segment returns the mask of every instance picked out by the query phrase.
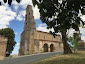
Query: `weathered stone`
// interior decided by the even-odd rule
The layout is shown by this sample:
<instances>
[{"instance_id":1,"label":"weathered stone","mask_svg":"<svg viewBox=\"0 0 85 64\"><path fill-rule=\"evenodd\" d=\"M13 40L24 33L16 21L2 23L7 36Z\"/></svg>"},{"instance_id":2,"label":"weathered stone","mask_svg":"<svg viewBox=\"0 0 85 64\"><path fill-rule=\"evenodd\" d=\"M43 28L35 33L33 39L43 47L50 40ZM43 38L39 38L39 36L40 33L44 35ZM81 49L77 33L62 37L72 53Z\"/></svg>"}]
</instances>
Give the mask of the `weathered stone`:
<instances>
[{"instance_id":1,"label":"weathered stone","mask_svg":"<svg viewBox=\"0 0 85 64\"><path fill-rule=\"evenodd\" d=\"M62 42L60 36L61 35L57 35L54 39L53 35L52 35L49 33L36 30L34 19L33 13L32 6L28 5L26 9L25 21L24 26L24 30L21 35L20 47L19 51L19 55L25 55L32 54L43 53L47 48L47 52L51 52L50 51L54 52L59 51L63 51L63 43L60 42ZM47 44L47 47L44 45Z\"/></svg>"},{"instance_id":2,"label":"weathered stone","mask_svg":"<svg viewBox=\"0 0 85 64\"><path fill-rule=\"evenodd\" d=\"M78 51L79 50L85 51L85 42L82 40L81 40L77 43L79 43Z\"/></svg>"},{"instance_id":3,"label":"weathered stone","mask_svg":"<svg viewBox=\"0 0 85 64\"><path fill-rule=\"evenodd\" d=\"M0 60L4 60L6 53L7 40L7 38L5 37L0 35Z\"/></svg>"}]
</instances>

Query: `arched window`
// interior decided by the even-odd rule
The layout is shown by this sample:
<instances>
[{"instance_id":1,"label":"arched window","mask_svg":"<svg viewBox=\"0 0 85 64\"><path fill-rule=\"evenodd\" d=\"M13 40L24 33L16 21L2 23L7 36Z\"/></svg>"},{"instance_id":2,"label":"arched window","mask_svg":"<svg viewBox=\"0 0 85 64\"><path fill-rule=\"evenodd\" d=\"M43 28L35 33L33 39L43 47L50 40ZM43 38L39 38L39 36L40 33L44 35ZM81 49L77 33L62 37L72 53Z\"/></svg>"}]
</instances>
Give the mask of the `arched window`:
<instances>
[{"instance_id":1,"label":"arched window","mask_svg":"<svg viewBox=\"0 0 85 64\"><path fill-rule=\"evenodd\" d=\"M44 52L48 52L48 44L46 42L44 45Z\"/></svg>"},{"instance_id":2,"label":"arched window","mask_svg":"<svg viewBox=\"0 0 85 64\"><path fill-rule=\"evenodd\" d=\"M52 43L50 46L50 52L53 52L54 50L54 45Z\"/></svg>"}]
</instances>

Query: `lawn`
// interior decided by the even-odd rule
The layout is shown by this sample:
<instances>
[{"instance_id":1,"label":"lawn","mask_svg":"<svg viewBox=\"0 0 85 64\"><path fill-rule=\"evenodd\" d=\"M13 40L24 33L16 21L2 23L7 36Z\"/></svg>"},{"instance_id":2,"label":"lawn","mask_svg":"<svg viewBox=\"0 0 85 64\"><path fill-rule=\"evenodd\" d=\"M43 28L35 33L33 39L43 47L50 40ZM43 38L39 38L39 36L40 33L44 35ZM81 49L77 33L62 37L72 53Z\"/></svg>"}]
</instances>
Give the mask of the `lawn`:
<instances>
[{"instance_id":1,"label":"lawn","mask_svg":"<svg viewBox=\"0 0 85 64\"><path fill-rule=\"evenodd\" d=\"M85 64L85 51L81 51L75 54L62 55L59 55L59 54L55 56L49 58L39 61L38 61L32 64Z\"/></svg>"}]
</instances>

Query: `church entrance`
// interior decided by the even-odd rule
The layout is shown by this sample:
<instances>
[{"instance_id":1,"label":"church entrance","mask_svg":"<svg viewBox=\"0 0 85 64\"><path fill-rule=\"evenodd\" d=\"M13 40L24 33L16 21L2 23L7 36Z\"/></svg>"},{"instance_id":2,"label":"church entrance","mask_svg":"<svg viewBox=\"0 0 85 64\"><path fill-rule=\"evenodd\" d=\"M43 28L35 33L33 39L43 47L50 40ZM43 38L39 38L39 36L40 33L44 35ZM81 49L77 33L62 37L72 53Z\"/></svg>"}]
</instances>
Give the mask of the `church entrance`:
<instances>
[{"instance_id":1,"label":"church entrance","mask_svg":"<svg viewBox=\"0 0 85 64\"><path fill-rule=\"evenodd\" d=\"M50 52L53 52L54 50L54 45L52 43L50 46Z\"/></svg>"},{"instance_id":2,"label":"church entrance","mask_svg":"<svg viewBox=\"0 0 85 64\"><path fill-rule=\"evenodd\" d=\"M48 44L45 43L44 46L44 52L48 52Z\"/></svg>"}]
</instances>

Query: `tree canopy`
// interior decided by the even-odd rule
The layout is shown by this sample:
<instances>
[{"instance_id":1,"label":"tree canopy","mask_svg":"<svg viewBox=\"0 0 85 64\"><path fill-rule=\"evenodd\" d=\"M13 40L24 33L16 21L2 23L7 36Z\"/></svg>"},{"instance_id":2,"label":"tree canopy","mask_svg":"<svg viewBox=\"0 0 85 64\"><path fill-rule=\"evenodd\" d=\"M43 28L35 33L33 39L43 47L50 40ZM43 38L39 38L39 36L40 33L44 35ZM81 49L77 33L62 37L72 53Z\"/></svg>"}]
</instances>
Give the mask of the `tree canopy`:
<instances>
[{"instance_id":1,"label":"tree canopy","mask_svg":"<svg viewBox=\"0 0 85 64\"><path fill-rule=\"evenodd\" d=\"M10 6L13 0L3 0L4 3L7 3L7 1ZM20 3L20 0L15 0L19 3ZM1 1L0 4L1 6Z\"/></svg>"},{"instance_id":2,"label":"tree canopy","mask_svg":"<svg viewBox=\"0 0 85 64\"><path fill-rule=\"evenodd\" d=\"M15 39L14 41L15 35L14 31L10 28L6 28L4 29L0 29L0 35L2 35L8 38L6 51L6 56L9 56L12 52L16 43Z\"/></svg>"},{"instance_id":3,"label":"tree canopy","mask_svg":"<svg viewBox=\"0 0 85 64\"><path fill-rule=\"evenodd\" d=\"M40 14L40 18L42 21L42 22L47 24L47 28L50 29L48 28L53 28L54 30L54 32L50 32L55 36L56 33L61 32L62 36L62 40L64 45L64 52L65 54L72 53L72 51L70 49L68 43L67 45L67 40L66 33L68 29L72 28L76 30L77 32L79 30L78 27L80 24L84 25L85 24L84 21L82 21L79 14L81 13L81 15L85 14L85 0L32 0L34 6L37 5L39 9Z\"/></svg>"}]
</instances>

